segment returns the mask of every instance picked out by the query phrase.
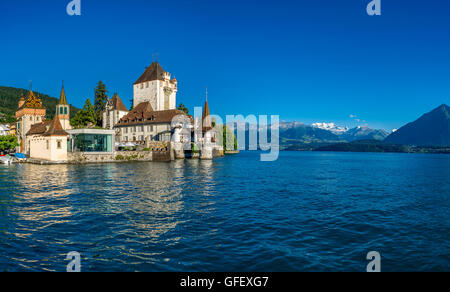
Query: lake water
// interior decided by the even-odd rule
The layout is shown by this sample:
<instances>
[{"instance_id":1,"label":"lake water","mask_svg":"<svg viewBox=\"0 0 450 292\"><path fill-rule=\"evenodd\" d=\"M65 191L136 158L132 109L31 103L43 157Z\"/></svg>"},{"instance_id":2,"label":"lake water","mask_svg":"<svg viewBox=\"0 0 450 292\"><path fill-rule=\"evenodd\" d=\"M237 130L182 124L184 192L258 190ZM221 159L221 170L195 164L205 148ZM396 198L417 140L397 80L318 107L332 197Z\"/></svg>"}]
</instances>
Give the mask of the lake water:
<instances>
[{"instance_id":1,"label":"lake water","mask_svg":"<svg viewBox=\"0 0 450 292\"><path fill-rule=\"evenodd\" d=\"M277 162L259 162L259 153L246 152L213 161L186 160L169 163L142 163L54 166L22 165L0 166L0 271L66 271L66 253L73 251L81 253L82 271L365 271L368 263L366 256L369 251L379 251L382 257L382 271L450 271L450 155L386 154L283 152Z\"/></svg>"}]
</instances>

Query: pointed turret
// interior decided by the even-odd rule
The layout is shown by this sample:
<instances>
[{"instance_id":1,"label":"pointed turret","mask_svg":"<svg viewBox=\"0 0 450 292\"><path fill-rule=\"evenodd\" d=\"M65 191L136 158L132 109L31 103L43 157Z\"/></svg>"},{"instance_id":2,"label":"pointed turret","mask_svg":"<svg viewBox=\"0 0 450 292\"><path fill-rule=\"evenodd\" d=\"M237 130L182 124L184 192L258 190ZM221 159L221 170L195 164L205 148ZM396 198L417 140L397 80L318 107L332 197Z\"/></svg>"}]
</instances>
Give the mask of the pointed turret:
<instances>
[{"instance_id":1,"label":"pointed turret","mask_svg":"<svg viewBox=\"0 0 450 292\"><path fill-rule=\"evenodd\" d=\"M212 124L208 102L208 93L206 88L206 97L204 106L203 111L202 118L203 128L209 129L207 128L212 128Z\"/></svg>"},{"instance_id":2,"label":"pointed turret","mask_svg":"<svg viewBox=\"0 0 450 292\"><path fill-rule=\"evenodd\" d=\"M64 81L62 84L62 88L60 96L59 105L68 105L65 92L64 85Z\"/></svg>"},{"instance_id":3,"label":"pointed turret","mask_svg":"<svg viewBox=\"0 0 450 292\"><path fill-rule=\"evenodd\" d=\"M64 83L63 81L61 90L60 99L58 104L56 107L56 115L61 124L63 129L65 130L69 130L71 129L70 122L70 109L69 105L67 101L66 95L64 87Z\"/></svg>"}]
</instances>

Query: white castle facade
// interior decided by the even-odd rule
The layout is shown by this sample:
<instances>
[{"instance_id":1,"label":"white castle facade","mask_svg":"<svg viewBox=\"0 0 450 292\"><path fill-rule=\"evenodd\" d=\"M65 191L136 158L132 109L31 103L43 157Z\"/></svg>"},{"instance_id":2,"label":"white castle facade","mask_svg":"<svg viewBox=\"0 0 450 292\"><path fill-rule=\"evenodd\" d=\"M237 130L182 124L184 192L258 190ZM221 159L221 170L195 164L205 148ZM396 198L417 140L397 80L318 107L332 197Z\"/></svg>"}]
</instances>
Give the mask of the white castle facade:
<instances>
[{"instance_id":1,"label":"white castle facade","mask_svg":"<svg viewBox=\"0 0 450 292\"><path fill-rule=\"evenodd\" d=\"M177 82L176 78L171 79L171 74L164 71L160 64L157 62L153 62L145 71L141 76L134 84L133 90L134 88L133 104L136 106L143 102L149 101L154 111L171 110L176 109Z\"/></svg>"}]
</instances>

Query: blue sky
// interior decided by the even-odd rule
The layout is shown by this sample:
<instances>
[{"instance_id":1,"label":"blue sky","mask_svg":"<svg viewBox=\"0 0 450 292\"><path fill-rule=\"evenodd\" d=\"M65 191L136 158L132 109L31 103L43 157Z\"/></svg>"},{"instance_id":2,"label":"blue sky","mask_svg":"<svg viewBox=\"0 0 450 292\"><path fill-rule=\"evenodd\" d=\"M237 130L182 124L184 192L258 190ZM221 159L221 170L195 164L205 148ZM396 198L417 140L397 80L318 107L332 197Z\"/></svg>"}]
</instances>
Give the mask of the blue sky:
<instances>
[{"instance_id":1,"label":"blue sky","mask_svg":"<svg viewBox=\"0 0 450 292\"><path fill-rule=\"evenodd\" d=\"M158 60L166 71L171 72L179 81L178 101L191 108L203 105L205 88L208 87L211 111L219 115L234 114L278 114L282 120L310 123L317 122L331 122L351 126L365 124L377 128L393 129L413 120L443 103L450 104L450 2L441 0L382 0L382 16L369 17L366 13L367 0L300 0L294 1L236 0L222 1L82 0L82 16L68 16L65 9L70 0L16 0L0 2L0 85L28 88L28 80L33 80L33 89L58 97L63 78L69 102L80 108L87 97L92 98L96 82L103 79L111 95L117 91L127 105L132 97L132 85L152 60L152 53L159 52ZM349 116L354 114L360 122Z\"/></svg>"}]
</instances>

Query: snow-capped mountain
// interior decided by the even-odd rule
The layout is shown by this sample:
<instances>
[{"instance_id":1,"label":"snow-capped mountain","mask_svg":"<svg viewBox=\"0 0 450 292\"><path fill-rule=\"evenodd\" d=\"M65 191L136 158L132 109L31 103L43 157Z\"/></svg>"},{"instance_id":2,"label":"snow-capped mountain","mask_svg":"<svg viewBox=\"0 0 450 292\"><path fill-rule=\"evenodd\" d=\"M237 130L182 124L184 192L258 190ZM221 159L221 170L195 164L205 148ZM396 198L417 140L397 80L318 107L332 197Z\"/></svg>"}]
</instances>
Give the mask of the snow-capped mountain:
<instances>
[{"instance_id":1,"label":"snow-capped mountain","mask_svg":"<svg viewBox=\"0 0 450 292\"><path fill-rule=\"evenodd\" d=\"M359 127L351 128L339 126L333 123L316 123L309 125L299 122L294 121L292 122L281 122L278 124L272 124L265 127L254 124L250 124L243 122L238 122L234 124L234 130L238 129L247 131L252 130L266 130L266 127L273 129L278 126L279 128L279 136L281 144L286 145L309 144L313 143L317 144L345 142L352 142L358 140L384 140L389 134L383 130L377 130L366 127Z\"/></svg>"},{"instance_id":2,"label":"snow-capped mountain","mask_svg":"<svg viewBox=\"0 0 450 292\"><path fill-rule=\"evenodd\" d=\"M343 140L350 142L358 140L377 140L381 141L385 139L389 134L389 133L383 130L376 129L372 129L368 127L365 127L359 126L348 130L340 135Z\"/></svg>"},{"instance_id":3,"label":"snow-capped mountain","mask_svg":"<svg viewBox=\"0 0 450 292\"><path fill-rule=\"evenodd\" d=\"M325 130L330 131L335 134L339 135L344 133L348 131L350 129L347 127L340 127L333 123L313 123L312 126L313 127Z\"/></svg>"}]
</instances>

